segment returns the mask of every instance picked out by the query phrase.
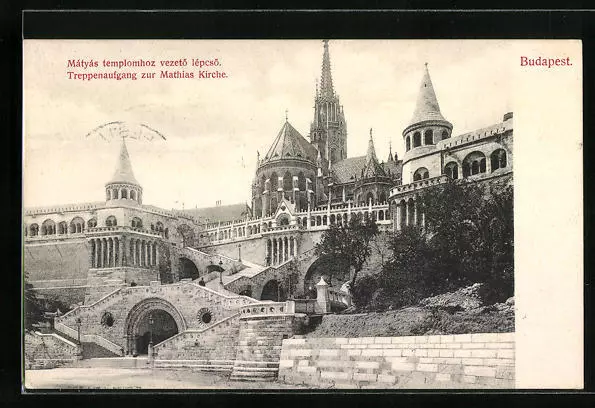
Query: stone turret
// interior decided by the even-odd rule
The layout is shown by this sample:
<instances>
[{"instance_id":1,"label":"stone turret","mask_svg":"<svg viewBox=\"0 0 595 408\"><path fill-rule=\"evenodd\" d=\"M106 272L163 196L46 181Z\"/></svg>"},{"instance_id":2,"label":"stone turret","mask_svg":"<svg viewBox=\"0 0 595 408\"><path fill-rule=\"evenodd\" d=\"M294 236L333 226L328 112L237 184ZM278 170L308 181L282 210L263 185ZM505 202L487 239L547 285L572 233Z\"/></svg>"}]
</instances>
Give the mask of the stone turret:
<instances>
[{"instance_id":1,"label":"stone turret","mask_svg":"<svg viewBox=\"0 0 595 408\"><path fill-rule=\"evenodd\" d=\"M129 155L124 138L122 138L121 145L115 172L110 181L105 184L107 205L117 205L124 201L129 204L142 204L142 188L134 175Z\"/></svg>"}]
</instances>

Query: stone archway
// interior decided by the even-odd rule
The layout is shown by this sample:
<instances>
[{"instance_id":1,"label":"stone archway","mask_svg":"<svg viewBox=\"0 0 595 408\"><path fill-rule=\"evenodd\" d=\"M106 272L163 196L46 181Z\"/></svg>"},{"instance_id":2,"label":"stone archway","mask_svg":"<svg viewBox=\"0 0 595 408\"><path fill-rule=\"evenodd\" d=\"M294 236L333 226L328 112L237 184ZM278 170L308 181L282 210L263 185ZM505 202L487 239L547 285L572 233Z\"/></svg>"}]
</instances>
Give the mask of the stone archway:
<instances>
[{"instance_id":1,"label":"stone archway","mask_svg":"<svg viewBox=\"0 0 595 408\"><path fill-rule=\"evenodd\" d=\"M320 280L322 276L326 283L332 286L341 286L342 283L349 279L349 267L337 259L329 256L321 256L311 263L304 276L304 294L312 298L316 298L316 285Z\"/></svg>"},{"instance_id":2,"label":"stone archway","mask_svg":"<svg viewBox=\"0 0 595 408\"><path fill-rule=\"evenodd\" d=\"M127 355L141 354L146 354L151 330L153 334L153 344L155 345L178 333L182 332L186 330L186 324L180 312L169 302L160 298L149 298L143 300L135 305L130 311L127 316L125 326L126 347L125 351ZM149 329L149 318L152 318L153 322L151 329Z\"/></svg>"},{"instance_id":3,"label":"stone archway","mask_svg":"<svg viewBox=\"0 0 595 408\"><path fill-rule=\"evenodd\" d=\"M200 275L198 268L195 263L191 260L185 257L179 257L180 269L180 279L185 279L189 278L193 280L197 279Z\"/></svg>"}]
</instances>

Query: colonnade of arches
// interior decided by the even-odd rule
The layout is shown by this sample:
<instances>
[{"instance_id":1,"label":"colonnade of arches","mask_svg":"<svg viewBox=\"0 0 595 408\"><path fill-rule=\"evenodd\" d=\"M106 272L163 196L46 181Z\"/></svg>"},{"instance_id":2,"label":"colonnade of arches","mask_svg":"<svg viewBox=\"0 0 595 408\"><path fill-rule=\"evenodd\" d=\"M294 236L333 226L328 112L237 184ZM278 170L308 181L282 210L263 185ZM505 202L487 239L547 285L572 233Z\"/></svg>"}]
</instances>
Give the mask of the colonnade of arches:
<instances>
[{"instance_id":1,"label":"colonnade of arches","mask_svg":"<svg viewBox=\"0 0 595 408\"><path fill-rule=\"evenodd\" d=\"M450 137L449 131L445 129L440 132L438 131L434 132L434 129L427 129L423 130L419 130L409 134L405 137L406 151L412 150L410 149L418 147L425 145L435 145L438 141L446 139Z\"/></svg>"},{"instance_id":2,"label":"colonnade of arches","mask_svg":"<svg viewBox=\"0 0 595 408\"><path fill-rule=\"evenodd\" d=\"M457 179L461 176L464 178L478 174L491 173L499 169L506 168L508 165L506 150L500 148L493 151L489 156L489 162L485 154L479 151L475 151L468 154L462 161L462 174L457 161L448 161L444 167L444 173L452 179ZM414 172L413 181L419 181L430 177L428 169L424 167L420 167Z\"/></svg>"},{"instance_id":3,"label":"colonnade of arches","mask_svg":"<svg viewBox=\"0 0 595 408\"><path fill-rule=\"evenodd\" d=\"M50 219L46 219L40 226L38 223L34 223L24 226L24 233L25 237L30 237L52 235L56 235L79 234L84 233L86 228L92 228L98 224L96 218L91 219L86 223L81 217L75 217L68 224L66 221L56 222Z\"/></svg>"},{"instance_id":4,"label":"colonnade of arches","mask_svg":"<svg viewBox=\"0 0 595 408\"><path fill-rule=\"evenodd\" d=\"M139 202L139 204L142 203L142 194L141 190L133 188L129 186L111 186L106 188L106 200L123 199L127 199Z\"/></svg>"},{"instance_id":5,"label":"colonnade of arches","mask_svg":"<svg viewBox=\"0 0 595 408\"><path fill-rule=\"evenodd\" d=\"M274 238L267 240L266 253L266 260L267 266L280 264L285 262L297 255L297 240L294 236Z\"/></svg>"},{"instance_id":6,"label":"colonnade of arches","mask_svg":"<svg viewBox=\"0 0 595 408\"><path fill-rule=\"evenodd\" d=\"M407 226L419 226L423 227L425 224L425 213L420 209L416 200L412 197L406 199L402 199L395 203L394 211L395 211L394 227L396 230L400 230Z\"/></svg>"},{"instance_id":7,"label":"colonnade of arches","mask_svg":"<svg viewBox=\"0 0 595 408\"><path fill-rule=\"evenodd\" d=\"M352 211L350 216L348 212L326 215L312 215L310 218L310 226L316 226L343 225L348 223L350 219L354 218L358 214L362 220L362 221L370 217L374 221L383 221L389 219L389 209L378 209L371 212L367 211ZM298 217L298 223L304 227L308 227L308 217Z\"/></svg>"},{"instance_id":8,"label":"colonnade of arches","mask_svg":"<svg viewBox=\"0 0 595 408\"><path fill-rule=\"evenodd\" d=\"M159 259L159 252L158 243L155 241L138 238L110 237L94 238L89 240L90 247L91 265L92 268L105 268L129 266L134 266L144 268L149 268L158 265Z\"/></svg>"}]
</instances>

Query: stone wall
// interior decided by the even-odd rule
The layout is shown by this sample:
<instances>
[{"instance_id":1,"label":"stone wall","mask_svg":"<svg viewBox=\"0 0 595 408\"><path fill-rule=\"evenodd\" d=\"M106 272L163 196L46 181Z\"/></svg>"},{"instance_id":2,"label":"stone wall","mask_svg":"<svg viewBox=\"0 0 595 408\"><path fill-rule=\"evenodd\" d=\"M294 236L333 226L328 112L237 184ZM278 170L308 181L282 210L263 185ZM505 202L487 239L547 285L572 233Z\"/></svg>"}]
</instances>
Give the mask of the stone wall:
<instances>
[{"instance_id":1,"label":"stone wall","mask_svg":"<svg viewBox=\"0 0 595 408\"><path fill-rule=\"evenodd\" d=\"M76 345L64 339L52 334L30 333L25 333L25 345L24 349L25 365L26 369L51 368L75 361L78 349Z\"/></svg>"},{"instance_id":2,"label":"stone wall","mask_svg":"<svg viewBox=\"0 0 595 408\"><path fill-rule=\"evenodd\" d=\"M303 383L322 387L366 388L515 388L514 333L483 333L477 334L443 335L397 337L335 338L296 338L283 340L279 369L279 381L292 384Z\"/></svg>"},{"instance_id":3,"label":"stone wall","mask_svg":"<svg viewBox=\"0 0 595 408\"><path fill-rule=\"evenodd\" d=\"M155 346L155 365L160 367L177 366L186 366L203 368L209 367L216 371L230 371L236 355L239 332L239 314L225 319L202 331L190 330L179 334Z\"/></svg>"}]
</instances>

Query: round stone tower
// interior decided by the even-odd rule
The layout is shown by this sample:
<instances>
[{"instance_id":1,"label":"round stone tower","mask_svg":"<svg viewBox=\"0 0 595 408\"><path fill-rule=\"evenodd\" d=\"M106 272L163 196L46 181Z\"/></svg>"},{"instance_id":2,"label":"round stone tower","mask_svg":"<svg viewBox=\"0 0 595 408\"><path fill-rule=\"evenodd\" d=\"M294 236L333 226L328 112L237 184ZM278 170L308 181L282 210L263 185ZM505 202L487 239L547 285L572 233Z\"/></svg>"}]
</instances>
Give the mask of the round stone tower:
<instances>
[{"instance_id":1,"label":"round stone tower","mask_svg":"<svg viewBox=\"0 0 595 408\"><path fill-rule=\"evenodd\" d=\"M441 176L441 170L438 155L433 155L436 150L436 144L440 141L451 137L453 125L444 118L441 113L426 62L424 72L413 117L409 124L402 132L406 151L403 158L403 184L426 178Z\"/></svg>"}]
</instances>

